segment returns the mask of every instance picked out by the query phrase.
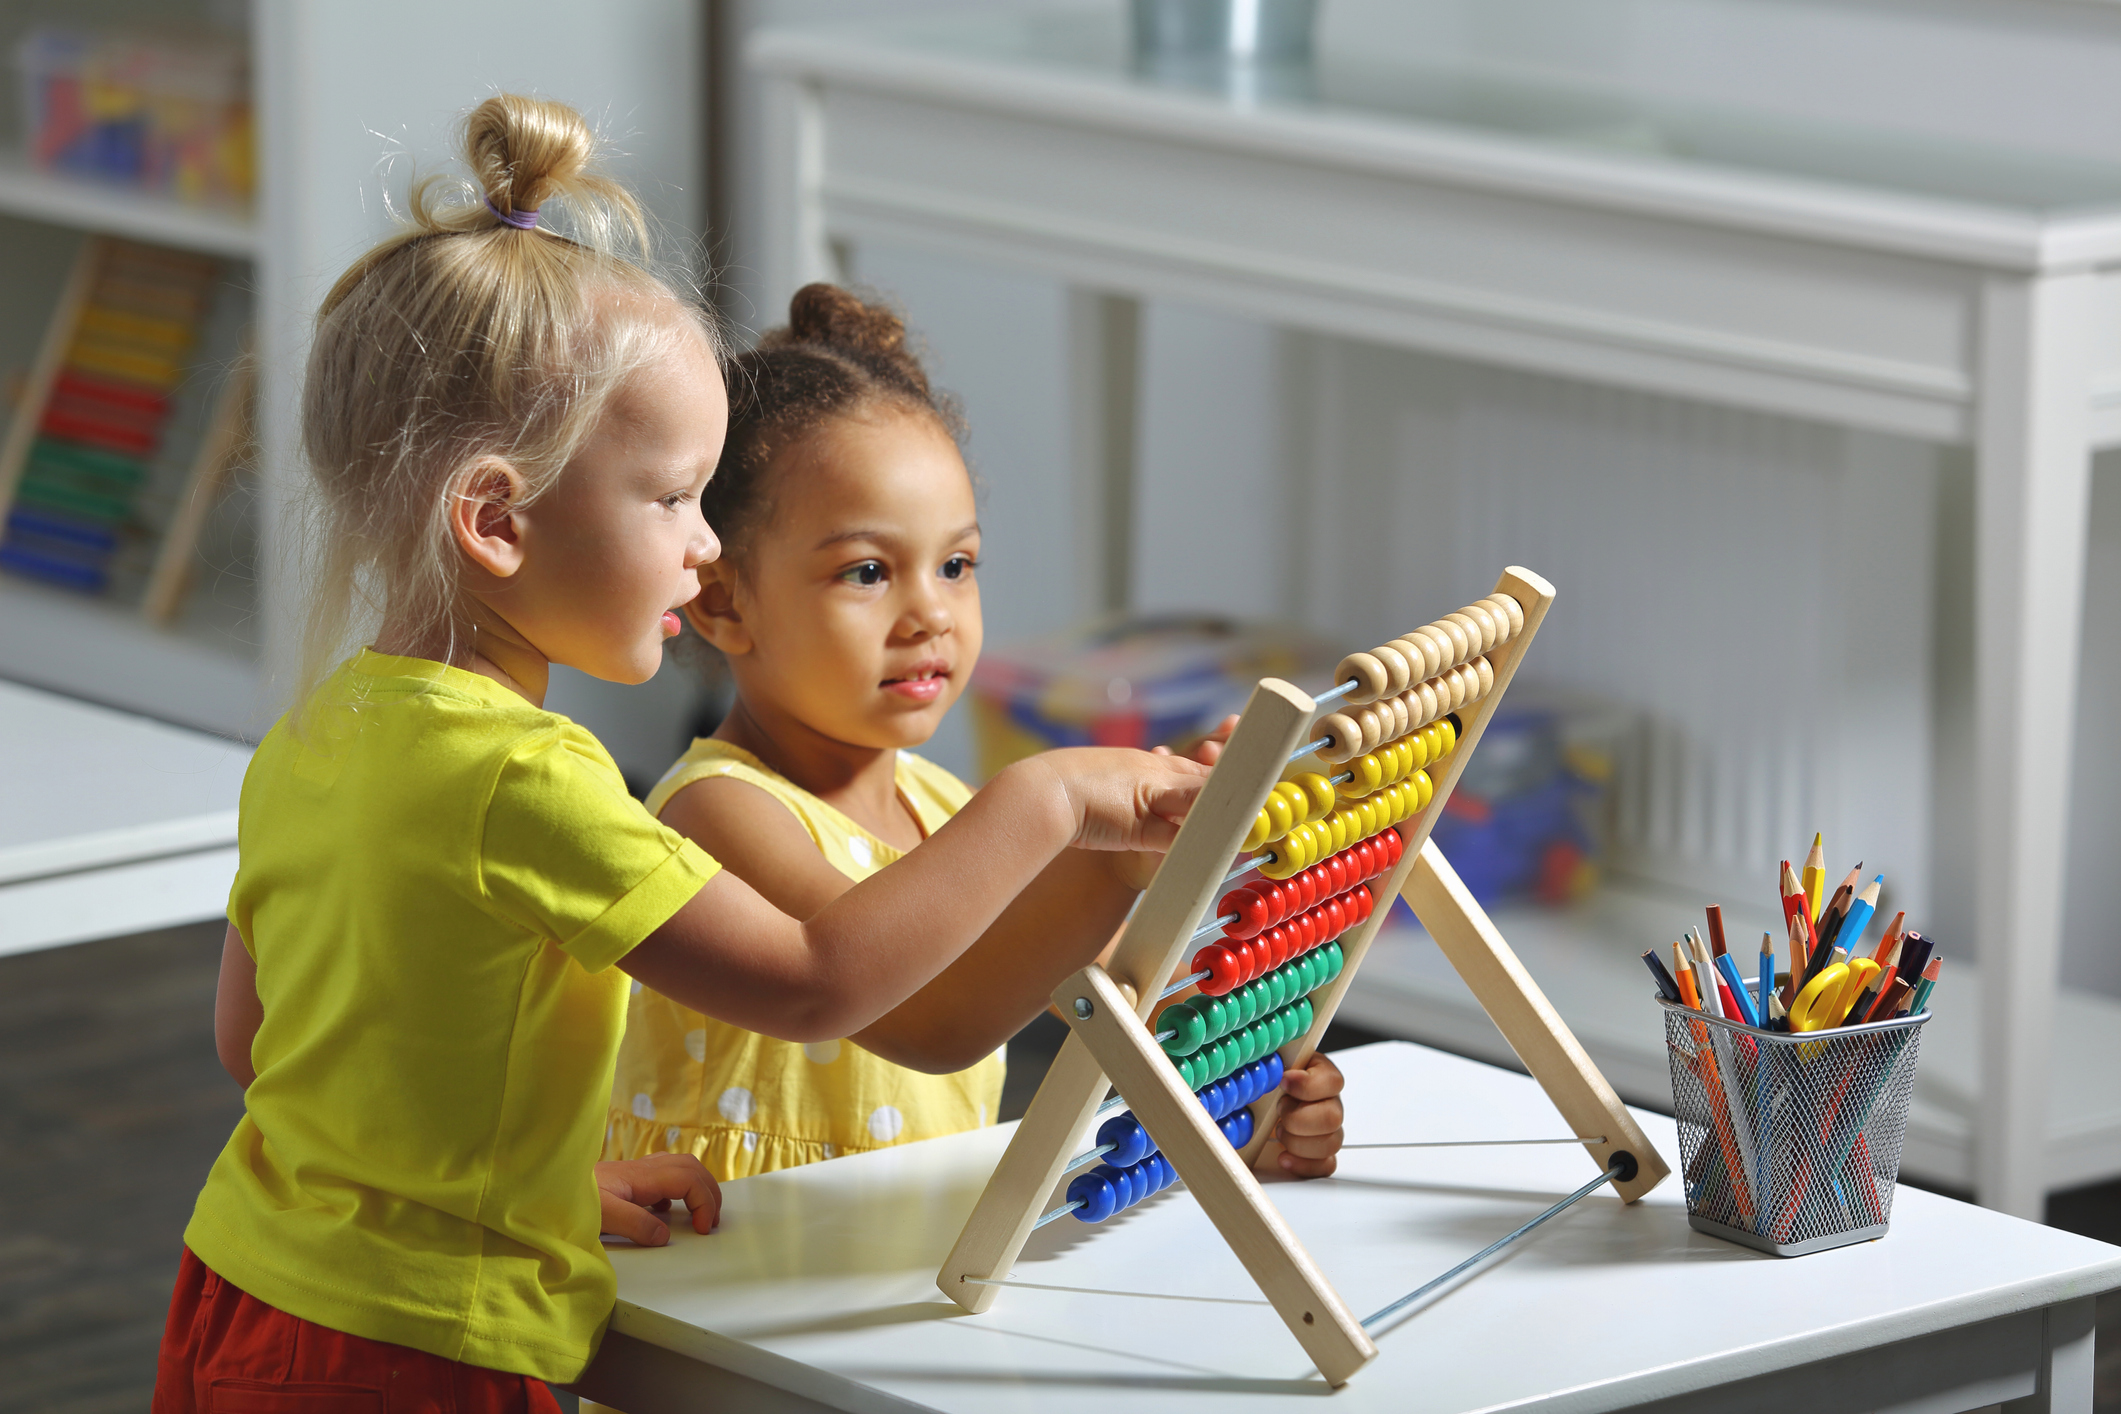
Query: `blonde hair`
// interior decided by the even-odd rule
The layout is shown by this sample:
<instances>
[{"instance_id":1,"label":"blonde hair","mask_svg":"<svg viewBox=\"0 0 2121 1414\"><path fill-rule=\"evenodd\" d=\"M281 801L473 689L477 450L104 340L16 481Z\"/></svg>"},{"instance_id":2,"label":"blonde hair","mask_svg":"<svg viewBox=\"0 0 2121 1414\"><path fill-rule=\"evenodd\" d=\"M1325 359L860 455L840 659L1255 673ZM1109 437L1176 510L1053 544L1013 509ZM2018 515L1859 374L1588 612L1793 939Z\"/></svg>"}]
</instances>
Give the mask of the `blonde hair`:
<instances>
[{"instance_id":1,"label":"blonde hair","mask_svg":"<svg viewBox=\"0 0 2121 1414\"><path fill-rule=\"evenodd\" d=\"M627 377L696 333L720 356L714 329L703 309L646 268L650 235L643 211L624 187L592 170L598 142L579 112L559 103L503 94L477 105L465 122L464 151L472 182L424 178L411 192L406 228L356 260L320 306L302 403L302 439L311 477L306 541L309 595L295 703L306 701L360 631L382 618L455 656L465 639L458 584L462 559L450 532L450 507L478 462L499 457L522 476L525 505L555 484ZM562 202L567 235L546 229Z\"/></svg>"}]
</instances>

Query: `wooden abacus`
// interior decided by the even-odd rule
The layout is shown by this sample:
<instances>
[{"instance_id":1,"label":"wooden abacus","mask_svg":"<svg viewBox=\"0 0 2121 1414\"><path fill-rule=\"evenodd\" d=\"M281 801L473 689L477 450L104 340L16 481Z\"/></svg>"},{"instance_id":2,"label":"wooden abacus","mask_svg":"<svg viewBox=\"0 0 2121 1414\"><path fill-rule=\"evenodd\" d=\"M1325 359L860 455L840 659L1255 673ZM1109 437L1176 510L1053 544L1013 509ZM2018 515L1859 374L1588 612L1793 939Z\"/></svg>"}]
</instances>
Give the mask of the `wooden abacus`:
<instances>
[{"instance_id":1,"label":"wooden abacus","mask_svg":"<svg viewBox=\"0 0 2121 1414\"><path fill-rule=\"evenodd\" d=\"M1251 1166L1276 1129L1281 1069L1308 1061L1396 896L1402 895L1604 1173L1503 1242L1508 1242L1609 1180L1632 1203L1669 1173L1662 1159L1428 836L1554 597L1552 586L1530 571L1511 566L1489 598L1341 665L1336 688L1318 701L1276 678L1262 680L1107 967L1091 964L1052 993L1071 1031L937 1278L941 1291L972 1313L990 1308L1033 1229L1076 1208L1093 1221L1181 1178L1323 1375L1338 1387L1378 1352L1366 1330L1469 1263L1361 1322L1350 1312L1264 1195ZM1197 982L1216 998L1154 1036L1145 1022L1160 999ZM1095 1118L1121 1101L1132 1109L1100 1132L1100 1148L1079 1154ZM1132 1164L1067 1176L1107 1152ZM1281 883L1225 891L1251 869ZM1347 704L1313 724L1321 706L1339 697ZM1264 851L1230 874L1231 861L1256 847ZM1218 897L1231 906L1202 926ZM1337 772L1297 769L1313 758ZM1119 1100L1102 1105L1109 1080Z\"/></svg>"}]
</instances>

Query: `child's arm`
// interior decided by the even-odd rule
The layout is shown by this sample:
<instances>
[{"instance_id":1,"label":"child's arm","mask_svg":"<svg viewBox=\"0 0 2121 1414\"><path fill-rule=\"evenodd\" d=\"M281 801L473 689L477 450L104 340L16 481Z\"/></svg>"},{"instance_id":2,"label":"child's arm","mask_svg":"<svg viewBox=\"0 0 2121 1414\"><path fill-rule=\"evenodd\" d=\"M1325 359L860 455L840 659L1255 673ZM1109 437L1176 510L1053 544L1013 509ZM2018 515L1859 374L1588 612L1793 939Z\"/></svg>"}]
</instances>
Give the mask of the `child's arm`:
<instances>
[{"instance_id":1,"label":"child's arm","mask_svg":"<svg viewBox=\"0 0 2121 1414\"><path fill-rule=\"evenodd\" d=\"M992 927L1010 905L1071 845L1101 852L1167 848L1207 773L1196 763L1123 749L1082 748L1043 755L1007 768L917 851L831 900L801 923L729 869L715 877L671 919L621 961L627 973L685 1005L751 1030L802 1042L854 1036L924 986ZM1065 951L1039 938L1030 950ZM749 823L755 831L772 815L758 812ZM799 852L816 854L806 837Z\"/></svg>"},{"instance_id":2,"label":"child's arm","mask_svg":"<svg viewBox=\"0 0 2121 1414\"><path fill-rule=\"evenodd\" d=\"M255 1077L251 1056L252 1043L262 1022L262 1006L256 992L256 965L233 922L225 932L223 952L218 976L214 1016L214 1032L217 1055L227 1072L246 1090Z\"/></svg>"}]
</instances>

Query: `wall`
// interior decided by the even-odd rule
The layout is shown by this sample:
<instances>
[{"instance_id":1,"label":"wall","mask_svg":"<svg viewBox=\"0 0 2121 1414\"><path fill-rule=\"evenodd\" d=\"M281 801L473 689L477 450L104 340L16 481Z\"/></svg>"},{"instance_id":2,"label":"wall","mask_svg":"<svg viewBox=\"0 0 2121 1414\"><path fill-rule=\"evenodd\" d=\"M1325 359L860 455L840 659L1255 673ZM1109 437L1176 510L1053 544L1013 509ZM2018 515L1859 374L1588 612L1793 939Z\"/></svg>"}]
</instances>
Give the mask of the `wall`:
<instances>
[{"instance_id":1,"label":"wall","mask_svg":"<svg viewBox=\"0 0 2121 1414\"><path fill-rule=\"evenodd\" d=\"M299 634L300 572L287 555L295 533L286 499L297 481L295 399L310 319L331 279L391 226L387 195L401 196L414 172L447 169L458 148L452 126L483 96L501 90L526 91L574 103L590 115L615 150L614 170L641 194L679 253L699 242L698 191L704 160L700 111L700 17L690 0L609 0L591 8L545 0L462 0L442 6L397 0L341 5L320 0L276 0L257 9L256 42L265 250L259 269L264 366L268 371L261 416L273 547L263 568L269 669L278 694L285 691ZM645 693L593 686L575 674L556 677L549 706L585 720L632 774L654 777L666 765L690 716L692 695L672 679Z\"/></svg>"}]
</instances>

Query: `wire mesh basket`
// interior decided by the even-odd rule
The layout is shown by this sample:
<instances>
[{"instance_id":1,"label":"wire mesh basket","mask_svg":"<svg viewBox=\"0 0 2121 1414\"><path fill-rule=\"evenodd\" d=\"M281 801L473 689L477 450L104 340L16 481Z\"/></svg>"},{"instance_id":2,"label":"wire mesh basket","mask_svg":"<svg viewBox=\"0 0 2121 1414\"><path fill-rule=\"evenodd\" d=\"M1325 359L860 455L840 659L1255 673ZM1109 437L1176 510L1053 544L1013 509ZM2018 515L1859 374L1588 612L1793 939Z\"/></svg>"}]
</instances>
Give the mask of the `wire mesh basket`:
<instances>
[{"instance_id":1,"label":"wire mesh basket","mask_svg":"<svg viewBox=\"0 0 2121 1414\"><path fill-rule=\"evenodd\" d=\"M1663 1009L1689 1220L1692 1228L1779 1256L1795 1256L1882 1237L1888 1229L1926 1012L1910 1017L1802 1034L1771 1033L1658 999Z\"/></svg>"}]
</instances>

